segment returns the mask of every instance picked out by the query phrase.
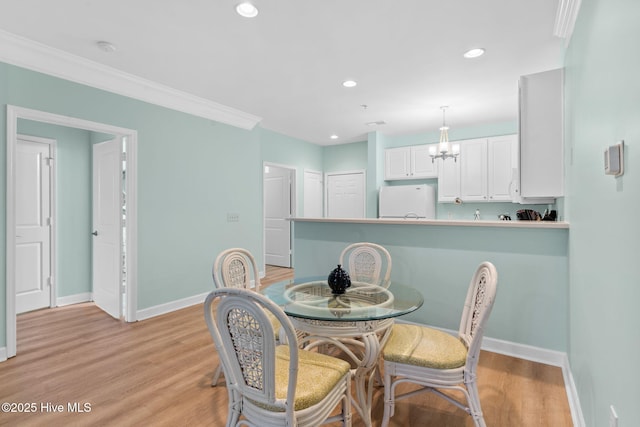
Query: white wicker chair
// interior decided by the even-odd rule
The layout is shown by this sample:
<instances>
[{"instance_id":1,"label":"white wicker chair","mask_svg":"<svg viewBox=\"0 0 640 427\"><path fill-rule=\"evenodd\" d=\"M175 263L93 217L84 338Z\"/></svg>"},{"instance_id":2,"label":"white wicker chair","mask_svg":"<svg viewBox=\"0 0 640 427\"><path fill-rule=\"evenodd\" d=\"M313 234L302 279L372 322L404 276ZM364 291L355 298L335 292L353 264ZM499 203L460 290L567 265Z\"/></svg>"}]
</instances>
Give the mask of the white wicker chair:
<instances>
[{"instance_id":1,"label":"white wicker chair","mask_svg":"<svg viewBox=\"0 0 640 427\"><path fill-rule=\"evenodd\" d=\"M212 273L213 278L216 288L228 287L249 289L252 288L258 293L260 289L260 280L256 261L250 252L242 248L232 248L223 251L217 256L213 266Z\"/></svg>"},{"instance_id":2,"label":"white wicker chair","mask_svg":"<svg viewBox=\"0 0 640 427\"><path fill-rule=\"evenodd\" d=\"M384 370L384 411L382 427L388 426L390 417L393 416L396 400L427 391L433 392L466 411L473 419L477 427L485 427L476 381L476 371L484 329L494 302L497 286L497 272L493 264L485 262L479 266L472 279L468 290L457 337L435 329L415 325L395 324L390 337L383 350ZM421 389L395 396L396 386L406 382L422 385ZM467 402L462 402L442 393L439 389L452 389L461 391Z\"/></svg>"},{"instance_id":3,"label":"white wicker chair","mask_svg":"<svg viewBox=\"0 0 640 427\"><path fill-rule=\"evenodd\" d=\"M219 288L209 294L204 304L206 322L220 357L226 378L229 398L227 426L243 425L264 427L299 426L313 426L341 420L344 426L351 426L350 385L350 365L345 361L326 355L300 349L295 345L277 345L272 323L267 313L271 313L281 324L281 333L286 334L287 342L296 343L296 333L290 321L280 308L261 294L238 288ZM341 413L330 416L340 404Z\"/></svg>"},{"instance_id":4,"label":"white wicker chair","mask_svg":"<svg viewBox=\"0 0 640 427\"><path fill-rule=\"evenodd\" d=\"M216 288L235 288L252 289L259 293L260 289L260 280L256 261L252 254L247 250L242 248L232 248L222 251L216 258L212 270L213 281ZM216 386L223 369L220 364L215 369L212 381L212 386Z\"/></svg>"},{"instance_id":5,"label":"white wicker chair","mask_svg":"<svg viewBox=\"0 0 640 427\"><path fill-rule=\"evenodd\" d=\"M362 242L349 245L342 252L338 261L348 272L352 281L364 282L379 285L385 287L389 287L392 262L391 257L388 251L382 246L374 243Z\"/></svg>"}]
</instances>

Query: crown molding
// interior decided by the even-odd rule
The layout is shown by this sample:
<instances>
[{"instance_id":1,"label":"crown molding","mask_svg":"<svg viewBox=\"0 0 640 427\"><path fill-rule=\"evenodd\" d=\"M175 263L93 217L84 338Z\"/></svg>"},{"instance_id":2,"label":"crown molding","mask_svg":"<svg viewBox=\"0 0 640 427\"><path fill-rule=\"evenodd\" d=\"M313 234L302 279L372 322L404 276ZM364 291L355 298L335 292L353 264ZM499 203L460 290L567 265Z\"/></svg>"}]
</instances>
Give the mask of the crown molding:
<instances>
[{"instance_id":1,"label":"crown molding","mask_svg":"<svg viewBox=\"0 0 640 427\"><path fill-rule=\"evenodd\" d=\"M581 4L581 0L559 0L554 28L554 35L558 37L563 38L568 42L570 40Z\"/></svg>"},{"instance_id":2,"label":"crown molding","mask_svg":"<svg viewBox=\"0 0 640 427\"><path fill-rule=\"evenodd\" d=\"M156 83L80 57L22 37L0 29L0 61L53 76L157 105L244 129L252 129L262 118L203 98Z\"/></svg>"}]
</instances>

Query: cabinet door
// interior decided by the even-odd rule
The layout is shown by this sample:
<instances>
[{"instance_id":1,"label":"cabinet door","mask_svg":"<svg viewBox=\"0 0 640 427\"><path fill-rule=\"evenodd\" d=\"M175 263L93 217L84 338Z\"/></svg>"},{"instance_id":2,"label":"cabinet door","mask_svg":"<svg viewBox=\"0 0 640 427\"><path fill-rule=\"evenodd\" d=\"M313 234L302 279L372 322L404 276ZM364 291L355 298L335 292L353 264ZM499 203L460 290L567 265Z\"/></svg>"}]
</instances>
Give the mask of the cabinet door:
<instances>
[{"instance_id":1,"label":"cabinet door","mask_svg":"<svg viewBox=\"0 0 640 427\"><path fill-rule=\"evenodd\" d=\"M412 146L410 151L411 153L410 157L411 165L411 178L438 178L438 173L437 162L433 161L429 154L429 149L430 145L421 145L417 146ZM436 146L438 144L432 144Z\"/></svg>"},{"instance_id":2,"label":"cabinet door","mask_svg":"<svg viewBox=\"0 0 640 427\"><path fill-rule=\"evenodd\" d=\"M460 146L460 196L463 201L487 201L487 139L477 139L464 141Z\"/></svg>"},{"instance_id":3,"label":"cabinet door","mask_svg":"<svg viewBox=\"0 0 640 427\"><path fill-rule=\"evenodd\" d=\"M520 83L520 195L525 198L534 198L557 197L563 196L564 192L563 103L563 70L558 69L521 77Z\"/></svg>"},{"instance_id":4,"label":"cabinet door","mask_svg":"<svg viewBox=\"0 0 640 427\"><path fill-rule=\"evenodd\" d=\"M456 161L450 158L445 160L441 159L437 159L438 166L438 202L452 202L460 196L460 164L462 153L459 157Z\"/></svg>"},{"instance_id":5,"label":"cabinet door","mask_svg":"<svg viewBox=\"0 0 640 427\"><path fill-rule=\"evenodd\" d=\"M408 179L410 178L410 147L398 147L400 148L385 149L385 180Z\"/></svg>"},{"instance_id":6,"label":"cabinet door","mask_svg":"<svg viewBox=\"0 0 640 427\"><path fill-rule=\"evenodd\" d=\"M511 189L513 178L513 168L517 166L517 135L508 135L506 136L489 138L487 147L488 153L488 180L487 184L489 201L512 201Z\"/></svg>"}]
</instances>

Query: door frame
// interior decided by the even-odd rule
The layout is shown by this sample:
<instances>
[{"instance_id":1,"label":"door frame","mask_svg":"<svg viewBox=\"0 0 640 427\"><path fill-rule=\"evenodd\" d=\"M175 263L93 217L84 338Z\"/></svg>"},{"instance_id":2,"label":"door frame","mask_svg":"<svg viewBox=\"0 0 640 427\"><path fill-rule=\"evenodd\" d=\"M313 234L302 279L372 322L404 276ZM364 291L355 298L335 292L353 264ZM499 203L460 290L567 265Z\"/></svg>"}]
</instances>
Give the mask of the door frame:
<instances>
[{"instance_id":1,"label":"door frame","mask_svg":"<svg viewBox=\"0 0 640 427\"><path fill-rule=\"evenodd\" d=\"M16 201L15 172L18 119L22 119L104 133L127 138L127 173L126 186L127 196L126 257L127 281L127 308L125 313L125 322L136 322L137 300L137 184L137 131L130 129L110 125L11 105L7 105L6 135L7 145L6 227L6 357L14 357L17 351L15 265L15 232L16 218L15 207Z\"/></svg>"},{"instance_id":2,"label":"door frame","mask_svg":"<svg viewBox=\"0 0 640 427\"><path fill-rule=\"evenodd\" d=\"M52 159L54 159L53 166L49 168L49 180L50 218L49 247L50 276L52 279L50 283L49 302L49 307L53 307L57 298L57 282L56 278L57 270L57 265L56 261L57 253L57 235L56 231L57 217L57 204L56 165L55 161L57 154L57 139L29 135L25 134L16 134L16 146L18 139L49 145L49 153ZM14 208L11 212L15 213L15 198L14 201ZM7 203L7 214L10 209ZM12 236L15 240L15 232ZM15 228L15 218L14 220L14 230ZM12 266L15 266L15 260ZM15 285L15 279L12 283ZM8 238L9 232L6 233ZM15 248L15 242L13 247Z\"/></svg>"},{"instance_id":3,"label":"door frame","mask_svg":"<svg viewBox=\"0 0 640 427\"><path fill-rule=\"evenodd\" d=\"M262 180L262 198L263 204L262 223L263 237L262 260L262 268L266 275L266 222L265 217L266 207L266 200L264 188L264 182L265 168L270 167L276 167L289 170L291 181L291 217L295 217L297 210L297 196L297 188L296 184L297 176L297 168L294 166L263 161L261 174ZM293 255L293 232L292 223L290 220L290 235L291 235L289 243L291 265L293 269L294 256Z\"/></svg>"}]
</instances>

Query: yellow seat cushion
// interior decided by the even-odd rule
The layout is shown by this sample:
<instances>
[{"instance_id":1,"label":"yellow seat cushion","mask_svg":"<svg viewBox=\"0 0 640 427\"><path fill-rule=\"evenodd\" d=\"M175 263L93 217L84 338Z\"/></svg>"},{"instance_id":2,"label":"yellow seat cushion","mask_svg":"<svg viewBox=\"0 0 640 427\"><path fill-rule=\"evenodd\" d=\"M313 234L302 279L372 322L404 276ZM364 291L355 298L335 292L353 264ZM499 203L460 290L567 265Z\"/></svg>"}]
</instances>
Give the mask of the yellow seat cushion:
<instances>
[{"instance_id":1,"label":"yellow seat cushion","mask_svg":"<svg viewBox=\"0 0 640 427\"><path fill-rule=\"evenodd\" d=\"M394 324L391 335L383 350L383 358L387 361L437 369L453 369L465 365L467 354L467 348L458 338L444 332L434 329L415 325L401 324Z\"/></svg>"},{"instance_id":2,"label":"yellow seat cushion","mask_svg":"<svg viewBox=\"0 0 640 427\"><path fill-rule=\"evenodd\" d=\"M350 366L348 362L329 356L314 352L299 350L298 355L298 372L294 407L296 411L310 407L320 402L350 370ZM288 390L289 370L289 347L285 345L276 347L276 359L275 373L276 382L275 391L277 399L286 399ZM282 408L266 405L253 401L257 405L265 409L275 411L282 411Z\"/></svg>"},{"instance_id":3,"label":"yellow seat cushion","mask_svg":"<svg viewBox=\"0 0 640 427\"><path fill-rule=\"evenodd\" d=\"M279 339L279 331L280 333L281 324L274 314L266 310L265 309L265 313L271 324L274 330L274 334L277 342Z\"/></svg>"}]
</instances>

